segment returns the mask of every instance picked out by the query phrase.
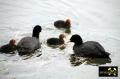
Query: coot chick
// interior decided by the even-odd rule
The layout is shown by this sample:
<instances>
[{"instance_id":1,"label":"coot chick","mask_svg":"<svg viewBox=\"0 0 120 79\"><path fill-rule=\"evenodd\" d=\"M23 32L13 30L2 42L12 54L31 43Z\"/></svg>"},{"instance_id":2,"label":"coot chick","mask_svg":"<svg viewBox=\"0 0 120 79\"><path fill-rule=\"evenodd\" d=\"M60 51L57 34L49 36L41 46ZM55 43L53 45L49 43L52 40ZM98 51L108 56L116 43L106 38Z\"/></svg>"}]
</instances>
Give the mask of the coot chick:
<instances>
[{"instance_id":1,"label":"coot chick","mask_svg":"<svg viewBox=\"0 0 120 79\"><path fill-rule=\"evenodd\" d=\"M39 33L40 33L42 29L41 26L37 25L33 28L33 32L32 37L25 37L20 40L17 45L17 48L19 55L27 55L31 54L35 52L35 50L39 49L41 46L40 47L39 37Z\"/></svg>"},{"instance_id":2,"label":"coot chick","mask_svg":"<svg viewBox=\"0 0 120 79\"><path fill-rule=\"evenodd\" d=\"M47 44L50 45L60 45L64 44L64 36L65 38L64 34L60 34L59 37L60 38L50 38L47 40Z\"/></svg>"},{"instance_id":3,"label":"coot chick","mask_svg":"<svg viewBox=\"0 0 120 79\"><path fill-rule=\"evenodd\" d=\"M71 23L70 19L65 20L67 21L59 20L54 22L54 25L55 27L60 29L61 28L70 29L71 25Z\"/></svg>"},{"instance_id":4,"label":"coot chick","mask_svg":"<svg viewBox=\"0 0 120 79\"><path fill-rule=\"evenodd\" d=\"M12 38L9 42L9 44L4 45L0 47L0 52L8 54L12 54L16 49L16 44L15 46L16 41L13 39Z\"/></svg>"},{"instance_id":5,"label":"coot chick","mask_svg":"<svg viewBox=\"0 0 120 79\"><path fill-rule=\"evenodd\" d=\"M94 41L88 41L83 43L83 41L81 37L78 35L77 34L73 35L70 39L70 41L75 43L73 47L74 53L79 56L83 57L87 57L98 58L109 58L109 55L111 55L107 52L105 50L98 42Z\"/></svg>"}]
</instances>

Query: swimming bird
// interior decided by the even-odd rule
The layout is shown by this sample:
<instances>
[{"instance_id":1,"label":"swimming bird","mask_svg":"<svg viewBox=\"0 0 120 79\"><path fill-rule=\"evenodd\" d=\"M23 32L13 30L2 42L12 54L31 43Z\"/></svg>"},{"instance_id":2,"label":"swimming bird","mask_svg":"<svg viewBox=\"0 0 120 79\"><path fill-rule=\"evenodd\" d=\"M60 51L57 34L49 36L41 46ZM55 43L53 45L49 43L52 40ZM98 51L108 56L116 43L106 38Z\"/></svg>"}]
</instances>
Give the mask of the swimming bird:
<instances>
[{"instance_id":1,"label":"swimming bird","mask_svg":"<svg viewBox=\"0 0 120 79\"><path fill-rule=\"evenodd\" d=\"M47 44L50 45L60 45L64 44L64 39L65 35L63 34L61 34L60 33L59 38L50 38L47 40Z\"/></svg>"},{"instance_id":2,"label":"swimming bird","mask_svg":"<svg viewBox=\"0 0 120 79\"><path fill-rule=\"evenodd\" d=\"M35 52L35 50L39 49L41 46L40 47L39 37L39 33L40 33L42 29L41 26L37 25L33 28L33 30L32 37L25 37L20 40L17 45L17 50L20 56L21 55L28 55Z\"/></svg>"},{"instance_id":3,"label":"swimming bird","mask_svg":"<svg viewBox=\"0 0 120 79\"><path fill-rule=\"evenodd\" d=\"M9 42L9 44L4 45L0 47L0 52L8 54L6 53L11 54L16 50L16 43L15 45L16 41L13 39L12 38Z\"/></svg>"},{"instance_id":4,"label":"swimming bird","mask_svg":"<svg viewBox=\"0 0 120 79\"><path fill-rule=\"evenodd\" d=\"M60 29L61 28L70 29L71 25L71 20L70 19L66 19L66 21L60 20L55 21L54 24L55 27Z\"/></svg>"},{"instance_id":5,"label":"swimming bird","mask_svg":"<svg viewBox=\"0 0 120 79\"><path fill-rule=\"evenodd\" d=\"M77 34L73 35L72 36L70 39L71 42L74 42L73 50L76 56L77 55L82 57L86 57L99 58L109 58L110 53L106 52L102 45L101 46L98 42L94 41L88 41L83 43L83 41L81 37L82 36L80 36Z\"/></svg>"}]
</instances>

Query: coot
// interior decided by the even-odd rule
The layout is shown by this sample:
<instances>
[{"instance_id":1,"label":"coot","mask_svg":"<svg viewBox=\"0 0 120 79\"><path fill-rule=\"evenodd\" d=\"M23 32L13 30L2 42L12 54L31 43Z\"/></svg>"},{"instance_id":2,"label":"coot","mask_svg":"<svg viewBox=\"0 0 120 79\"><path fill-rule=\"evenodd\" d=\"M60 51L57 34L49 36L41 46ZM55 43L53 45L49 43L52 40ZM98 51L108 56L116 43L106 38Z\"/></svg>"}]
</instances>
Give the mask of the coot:
<instances>
[{"instance_id":1,"label":"coot","mask_svg":"<svg viewBox=\"0 0 120 79\"><path fill-rule=\"evenodd\" d=\"M65 35L63 34L61 34L60 33L59 38L50 38L47 40L47 44L50 45L60 45L64 44L64 39Z\"/></svg>"},{"instance_id":2,"label":"coot","mask_svg":"<svg viewBox=\"0 0 120 79\"><path fill-rule=\"evenodd\" d=\"M75 34L76 35L72 35L72 38L71 36L70 41L75 43L73 47L74 53L79 56L84 57L100 58L109 58L109 55L111 55L107 52L105 50L98 42L94 41L88 41L83 43L83 41L81 37L79 35Z\"/></svg>"},{"instance_id":3,"label":"coot","mask_svg":"<svg viewBox=\"0 0 120 79\"><path fill-rule=\"evenodd\" d=\"M54 22L54 26L57 28L61 28L70 29L71 25L71 20L70 19L66 19L66 21L60 20L58 20Z\"/></svg>"},{"instance_id":4,"label":"coot","mask_svg":"<svg viewBox=\"0 0 120 79\"><path fill-rule=\"evenodd\" d=\"M0 47L0 52L3 53L9 53L7 54L12 53L16 50L16 44L15 46L16 41L13 39L12 38L9 42L9 44L4 45Z\"/></svg>"},{"instance_id":5,"label":"coot","mask_svg":"<svg viewBox=\"0 0 120 79\"><path fill-rule=\"evenodd\" d=\"M40 33L42 29L41 26L37 25L36 25L33 30L33 32L32 37L25 37L20 40L17 45L17 48L19 55L25 55L29 54L34 53L34 51L40 48L39 36L39 32Z\"/></svg>"}]
</instances>

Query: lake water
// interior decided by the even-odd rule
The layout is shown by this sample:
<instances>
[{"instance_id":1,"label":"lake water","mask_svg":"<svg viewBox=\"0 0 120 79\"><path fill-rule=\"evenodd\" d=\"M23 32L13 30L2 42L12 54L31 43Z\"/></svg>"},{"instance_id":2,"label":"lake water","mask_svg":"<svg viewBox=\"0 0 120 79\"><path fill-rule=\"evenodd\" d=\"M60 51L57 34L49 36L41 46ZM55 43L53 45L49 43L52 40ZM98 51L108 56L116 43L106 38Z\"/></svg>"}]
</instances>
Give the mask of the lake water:
<instances>
[{"instance_id":1,"label":"lake water","mask_svg":"<svg viewBox=\"0 0 120 79\"><path fill-rule=\"evenodd\" d=\"M68 43L65 49L61 50L57 48L55 49L51 48L46 45L46 40L51 37L58 37L58 35L64 32L53 27L54 20L55 21L60 19L64 20L68 18L72 20L72 23L71 34L66 34L66 41L68 41L72 34L80 34L84 41L86 41L91 40L100 42L102 45L106 50L107 51L111 53L110 57L112 61L111 63L102 64L99 66L118 66L118 69L120 69L120 36L120 0L10 0L0 0L0 46L1 46L9 42L10 39L14 39L18 42L21 38L27 36L31 36L33 27L37 24L42 26L43 30L40 34L40 40L42 44L41 52L40 51L36 51L36 53L31 57L21 57L17 54L12 55L8 54L0 54L0 79L120 79L120 77L109 77L107 78L98 76L98 69L99 65L97 66L93 64L86 64L86 62L83 63L78 66L73 66L70 62L70 56L73 52L72 47L73 47L73 43ZM36 57L39 53L43 53L40 57ZM120 75L120 71L118 74Z\"/></svg>"}]
</instances>

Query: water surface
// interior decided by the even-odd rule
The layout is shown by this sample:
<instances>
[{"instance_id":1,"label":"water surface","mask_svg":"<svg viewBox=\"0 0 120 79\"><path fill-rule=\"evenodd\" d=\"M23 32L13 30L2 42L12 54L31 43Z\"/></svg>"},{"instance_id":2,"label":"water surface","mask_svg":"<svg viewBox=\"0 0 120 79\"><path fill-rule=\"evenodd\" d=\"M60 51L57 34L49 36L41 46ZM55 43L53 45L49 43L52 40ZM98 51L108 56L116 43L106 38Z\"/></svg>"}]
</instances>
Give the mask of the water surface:
<instances>
[{"instance_id":1,"label":"water surface","mask_svg":"<svg viewBox=\"0 0 120 79\"><path fill-rule=\"evenodd\" d=\"M114 78L102 78L98 76L98 66L94 66L93 64L89 64L89 65L85 62L78 66L73 66L70 62L70 56L73 52L72 48L73 44L74 43L70 43L66 45L68 46L63 50L57 49L53 49L47 46L46 43L46 39L50 38L51 37L58 37L58 35L64 32L53 27L53 22L59 19L63 19L64 20L68 18L72 20L72 33L67 35L66 40L67 41L68 41L72 34L77 34L81 35L84 41L91 40L100 42L104 47L107 51L111 53L110 57L112 61L111 63L102 64L99 66L116 66L120 67L120 52L119 54L120 49L119 44L120 46L120 30L119 32L120 26L120 1L118 0L53 0L11 0L13 1L5 0L0 0L0 46L5 44L9 42L9 40L13 38L17 40L17 42L23 37L27 36L31 36L33 27L38 24L42 26L43 30L40 34L40 40L42 44L42 52L36 51L36 53L31 57L27 59L24 58L26 57L21 57L17 54L13 55L0 54L0 79L54 79L106 79L119 79L120 77ZM36 57L36 56L41 53L43 54L39 57Z\"/></svg>"}]
</instances>

